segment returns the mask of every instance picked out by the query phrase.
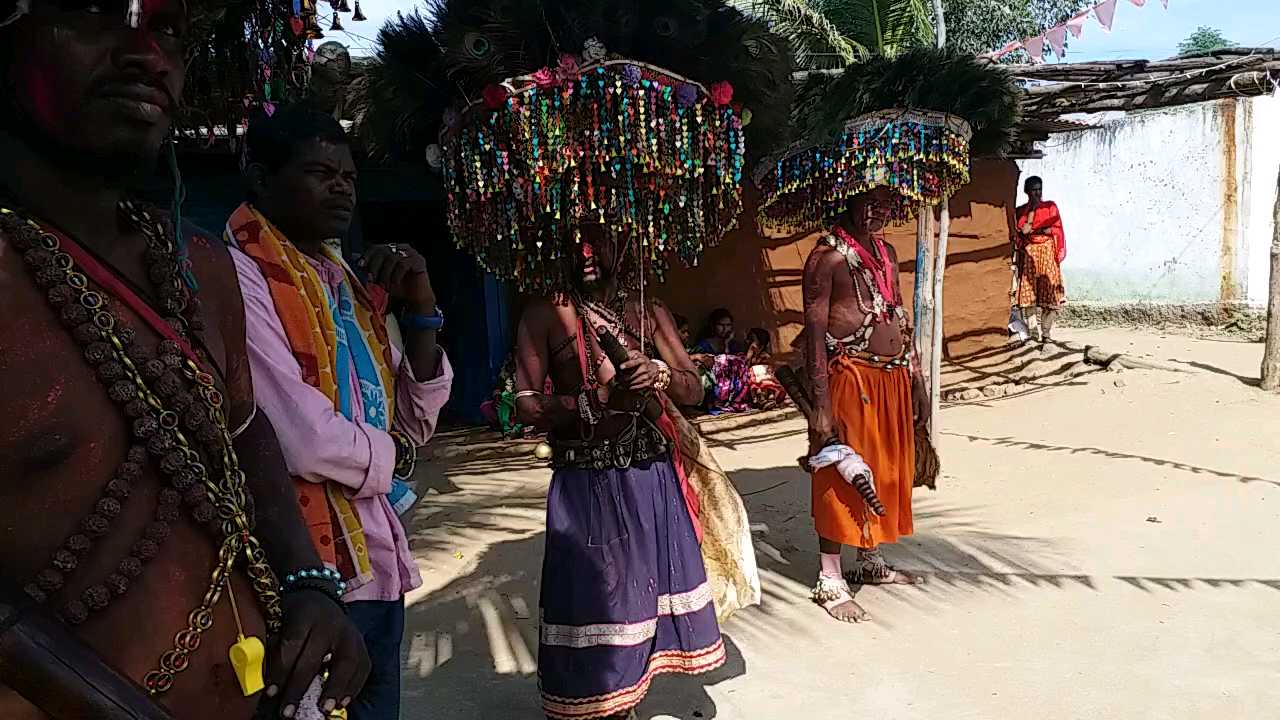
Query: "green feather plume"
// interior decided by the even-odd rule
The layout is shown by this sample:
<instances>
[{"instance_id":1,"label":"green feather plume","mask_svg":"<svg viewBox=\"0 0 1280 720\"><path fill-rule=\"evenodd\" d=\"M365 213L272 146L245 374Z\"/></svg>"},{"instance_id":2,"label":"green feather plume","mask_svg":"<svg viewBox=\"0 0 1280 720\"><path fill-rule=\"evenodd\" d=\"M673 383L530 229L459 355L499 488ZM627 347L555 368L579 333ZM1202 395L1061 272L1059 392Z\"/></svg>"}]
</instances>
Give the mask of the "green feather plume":
<instances>
[{"instance_id":1,"label":"green feather plume","mask_svg":"<svg viewBox=\"0 0 1280 720\"><path fill-rule=\"evenodd\" d=\"M1016 125L1020 120L1022 91L1015 80L1002 68L957 51L915 47L892 58L874 57L848 68L837 77L810 74L799 91L792 115L800 137L817 144L835 138L849 119L875 111L896 108L942 112L964 119L973 129L971 148L973 155L998 155L1006 152L1016 137Z\"/></svg>"}]
</instances>

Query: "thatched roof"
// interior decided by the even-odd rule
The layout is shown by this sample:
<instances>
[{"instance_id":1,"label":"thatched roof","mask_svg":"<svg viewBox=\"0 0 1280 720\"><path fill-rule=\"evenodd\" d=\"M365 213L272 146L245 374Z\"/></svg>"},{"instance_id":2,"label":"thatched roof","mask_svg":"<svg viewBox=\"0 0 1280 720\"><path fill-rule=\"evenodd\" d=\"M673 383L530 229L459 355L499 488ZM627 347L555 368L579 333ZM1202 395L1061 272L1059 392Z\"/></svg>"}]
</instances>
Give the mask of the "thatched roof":
<instances>
[{"instance_id":1,"label":"thatched roof","mask_svg":"<svg viewBox=\"0 0 1280 720\"><path fill-rule=\"evenodd\" d=\"M1068 114L1156 109L1231 98L1265 95L1275 92L1280 85L1280 50L1272 48L1234 48L1160 61L1136 60L1011 66L1010 71L1016 78L1028 82L1023 102L1023 118L1050 121Z\"/></svg>"}]
</instances>

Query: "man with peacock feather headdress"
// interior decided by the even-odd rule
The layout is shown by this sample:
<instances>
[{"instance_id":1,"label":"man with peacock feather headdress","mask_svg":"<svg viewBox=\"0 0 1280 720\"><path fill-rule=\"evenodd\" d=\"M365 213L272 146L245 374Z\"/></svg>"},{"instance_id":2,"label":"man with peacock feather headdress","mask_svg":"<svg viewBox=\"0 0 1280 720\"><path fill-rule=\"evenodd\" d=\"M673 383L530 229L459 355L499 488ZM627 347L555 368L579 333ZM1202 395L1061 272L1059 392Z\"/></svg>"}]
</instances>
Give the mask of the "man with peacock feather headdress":
<instances>
[{"instance_id":1,"label":"man with peacock feather headdress","mask_svg":"<svg viewBox=\"0 0 1280 720\"><path fill-rule=\"evenodd\" d=\"M554 474L549 492L547 544L542 579L539 673L544 712L551 718L625 717L641 702L658 673L702 673L722 664L726 654L716 618L759 600L760 587L742 501L676 407L699 403L703 389L668 310L652 293L672 257L692 265L734 225L740 212L746 147L782 133L791 95L791 62L785 42L732 7L713 0L654 2L587 0L469 2L441 2L430 21L410 16L384 29L382 61L367 76L364 124L384 131L371 144L389 155L418 144L442 170L453 239L484 267L531 294L517 333L516 400L520 421L549 431ZM395 98L405 78L415 78L422 93L444 91L450 109L437 118L421 100L390 114L372 98ZM422 143L404 129L438 126L440 143Z\"/></svg>"},{"instance_id":2,"label":"man with peacock feather headdress","mask_svg":"<svg viewBox=\"0 0 1280 720\"><path fill-rule=\"evenodd\" d=\"M829 227L808 258L803 275L806 361L814 410L810 415L808 464L813 470L813 514L819 539L820 569L812 597L835 619L851 623L867 619L867 614L854 600L849 584L916 584L920 578L888 565L879 548L913 533L912 492L917 472L916 457L933 457L927 433L930 399L903 304L897 254L884 240L884 228L942 200L968 181L970 152L1001 152L1018 117L1018 90L1004 71L951 51L918 48L890 58L879 57L851 66L838 76L812 76L798 95L795 114L800 142L760 165L755 176L763 194L758 221L765 228L805 231ZM855 568L844 573L841 550L847 545L858 549Z\"/></svg>"},{"instance_id":3,"label":"man with peacock feather headdress","mask_svg":"<svg viewBox=\"0 0 1280 720\"><path fill-rule=\"evenodd\" d=\"M7 419L0 440L0 477L7 500L0 506L0 603L9 608L0 649L0 717L17 719L159 717L248 719L266 714L318 718L359 692L369 662L359 635L343 611L339 583L323 570L305 530L270 421L257 413L245 349L244 311L228 251L215 237L189 227L179 235L179 219L132 200L129 190L157 161L186 90L188 51L208 39L190 32L193 9L181 0L20 0L0 3L0 70L5 108L0 114L0 325L0 414ZM14 655L28 621L53 629L72 646L42 668ZM141 703L93 703L75 689L112 675Z\"/></svg>"}]
</instances>

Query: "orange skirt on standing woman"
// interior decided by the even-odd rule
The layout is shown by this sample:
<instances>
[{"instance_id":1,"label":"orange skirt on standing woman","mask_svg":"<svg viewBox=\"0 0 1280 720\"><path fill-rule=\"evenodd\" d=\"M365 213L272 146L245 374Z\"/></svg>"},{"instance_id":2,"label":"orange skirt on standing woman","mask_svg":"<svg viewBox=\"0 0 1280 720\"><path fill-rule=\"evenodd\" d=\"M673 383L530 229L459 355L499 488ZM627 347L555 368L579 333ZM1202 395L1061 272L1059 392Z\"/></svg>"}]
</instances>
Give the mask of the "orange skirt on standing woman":
<instances>
[{"instance_id":1,"label":"orange skirt on standing woman","mask_svg":"<svg viewBox=\"0 0 1280 720\"><path fill-rule=\"evenodd\" d=\"M912 494L915 471L915 440L910 369L905 367L886 369L865 361L839 355L831 361L829 383L835 426L841 441L861 455L873 472L876 490L887 511L884 517L875 517L857 490L844 480L834 467L826 468L814 474L812 485L812 511L817 532L822 538L843 544L868 549L913 533Z\"/></svg>"},{"instance_id":2,"label":"orange skirt on standing woman","mask_svg":"<svg viewBox=\"0 0 1280 720\"><path fill-rule=\"evenodd\" d=\"M1020 249L1020 276L1017 303L1020 307L1038 307L1056 309L1063 305L1066 298L1061 269L1057 256L1057 250L1052 242L1027 243Z\"/></svg>"}]
</instances>

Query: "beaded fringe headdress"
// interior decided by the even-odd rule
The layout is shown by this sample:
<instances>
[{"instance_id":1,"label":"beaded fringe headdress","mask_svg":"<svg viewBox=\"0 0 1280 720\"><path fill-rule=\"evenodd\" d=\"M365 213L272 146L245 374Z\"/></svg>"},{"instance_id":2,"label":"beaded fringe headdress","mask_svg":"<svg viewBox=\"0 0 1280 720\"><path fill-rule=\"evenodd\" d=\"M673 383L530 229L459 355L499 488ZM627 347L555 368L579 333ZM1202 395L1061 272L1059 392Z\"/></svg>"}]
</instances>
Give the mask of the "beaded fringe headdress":
<instances>
[{"instance_id":1,"label":"beaded fringe headdress","mask_svg":"<svg viewBox=\"0 0 1280 720\"><path fill-rule=\"evenodd\" d=\"M568 289L570 265L584 223L600 223L644 257L645 271L661 275L672 255L690 265L737 224L748 142L767 152L767 142L782 137L793 92L790 48L763 24L719 0L672 0L663 4L628 0L445 0L428 19L415 15L394 19L381 31L379 56L355 87L357 129L378 156L395 156L413 147L443 172L450 230L459 247L473 254L484 269L514 282L523 290L542 293ZM404 100L409 83L450 109L434 117L429 102Z\"/></svg>"},{"instance_id":2,"label":"beaded fringe headdress","mask_svg":"<svg viewBox=\"0 0 1280 720\"><path fill-rule=\"evenodd\" d=\"M950 115L902 110L886 110L851 119L836 140L818 147L801 147L759 166L754 180L763 193L758 218L765 230L785 232L802 231L826 224L845 210L849 198L883 185L896 191L893 220L907 220L918 206L935 204L969 182L969 154L972 131L966 121Z\"/></svg>"},{"instance_id":3,"label":"beaded fringe headdress","mask_svg":"<svg viewBox=\"0 0 1280 720\"><path fill-rule=\"evenodd\" d=\"M517 280L525 289L546 290L564 287L562 258L580 240L579 223L594 220L635 240L660 276L669 250L687 264L695 264L706 246L715 244L735 223L740 211L744 145L741 114L731 106L733 88L723 81L707 89L695 82L656 67L625 60L598 61L582 67L574 56L562 56L555 70L549 68L486 89L483 104L470 106L442 136L444 177L449 206L449 224L458 245L473 252L485 270Z\"/></svg>"},{"instance_id":4,"label":"beaded fringe headdress","mask_svg":"<svg viewBox=\"0 0 1280 720\"><path fill-rule=\"evenodd\" d=\"M895 191L894 219L906 220L921 206L935 204L968 183L971 154L1000 154L1010 145L1019 116L1021 90L1003 69L953 51L921 48L890 58L879 57L851 66L837 77L815 74L808 78L793 111L793 122L801 139L789 149L758 164L753 176L762 194L757 220L764 230L776 232L805 232L824 226L845 211L849 198L882 185Z\"/></svg>"}]
</instances>

